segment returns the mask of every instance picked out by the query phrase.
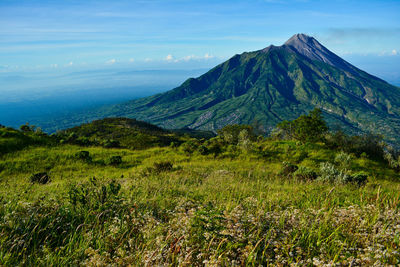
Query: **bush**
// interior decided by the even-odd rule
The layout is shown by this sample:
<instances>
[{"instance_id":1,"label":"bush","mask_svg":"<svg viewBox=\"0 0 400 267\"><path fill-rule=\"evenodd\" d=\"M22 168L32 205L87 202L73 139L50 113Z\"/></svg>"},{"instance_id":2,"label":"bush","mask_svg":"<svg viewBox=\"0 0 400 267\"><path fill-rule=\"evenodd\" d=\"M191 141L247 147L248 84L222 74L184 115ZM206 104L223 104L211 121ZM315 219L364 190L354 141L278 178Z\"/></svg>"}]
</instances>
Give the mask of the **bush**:
<instances>
[{"instance_id":1,"label":"bush","mask_svg":"<svg viewBox=\"0 0 400 267\"><path fill-rule=\"evenodd\" d=\"M103 143L103 147L108 148L116 148L120 147L120 142L117 140L116 140L110 139L112 140L107 140Z\"/></svg>"},{"instance_id":2,"label":"bush","mask_svg":"<svg viewBox=\"0 0 400 267\"><path fill-rule=\"evenodd\" d=\"M224 141L219 137L215 137L217 138L212 138L206 141L203 145L199 146L198 151L203 155L214 154L214 156L215 156L221 153L223 149L224 145Z\"/></svg>"},{"instance_id":3,"label":"bush","mask_svg":"<svg viewBox=\"0 0 400 267\"><path fill-rule=\"evenodd\" d=\"M336 149L341 150L347 153L353 153L358 156L367 157L375 159L384 159L384 148L383 137L379 135L366 134L359 136L350 136L346 134L339 130L333 133L329 133L326 137L326 141L325 142L328 147L332 149Z\"/></svg>"},{"instance_id":4,"label":"bush","mask_svg":"<svg viewBox=\"0 0 400 267\"><path fill-rule=\"evenodd\" d=\"M70 205L71 203L75 209L79 206L84 208L99 209L104 210L111 205L114 204L115 200L118 200L118 196L121 188L120 184L114 180L107 184L98 184L96 178L91 178L88 182L81 184L77 186L71 186L68 192L69 199Z\"/></svg>"},{"instance_id":5,"label":"bush","mask_svg":"<svg viewBox=\"0 0 400 267\"><path fill-rule=\"evenodd\" d=\"M79 137L75 140L76 144L83 146L88 146L92 144L92 143L88 137L87 137L81 136L83 137Z\"/></svg>"},{"instance_id":6,"label":"bush","mask_svg":"<svg viewBox=\"0 0 400 267\"><path fill-rule=\"evenodd\" d=\"M385 152L384 157L384 158L387 162L389 166L397 171L399 171L400 169L400 155L397 156L397 161L396 158L396 154L394 153L389 152Z\"/></svg>"},{"instance_id":7,"label":"bush","mask_svg":"<svg viewBox=\"0 0 400 267\"><path fill-rule=\"evenodd\" d=\"M321 164L320 169L320 175L319 180L327 182L345 184L349 183L353 183L359 185L359 186L364 185L367 181L368 175L363 172L361 172L351 175L347 174L344 170L339 170L332 164L328 162L326 162Z\"/></svg>"},{"instance_id":8,"label":"bush","mask_svg":"<svg viewBox=\"0 0 400 267\"><path fill-rule=\"evenodd\" d=\"M50 178L48 174L45 172L40 172L42 173L38 173L31 175L29 179L30 179L31 183L34 183L45 184L49 182L50 182Z\"/></svg>"},{"instance_id":9,"label":"bush","mask_svg":"<svg viewBox=\"0 0 400 267\"><path fill-rule=\"evenodd\" d=\"M299 163L303 161L309 156L307 151L301 150L299 152L294 155L296 163Z\"/></svg>"},{"instance_id":10,"label":"bush","mask_svg":"<svg viewBox=\"0 0 400 267\"><path fill-rule=\"evenodd\" d=\"M27 122L25 125L21 125L20 128L21 131L24 132L32 132L34 131L36 127L32 125L29 125Z\"/></svg>"},{"instance_id":11,"label":"bush","mask_svg":"<svg viewBox=\"0 0 400 267\"><path fill-rule=\"evenodd\" d=\"M191 154L194 153L199 145L197 141L196 143L194 140L189 140L181 144L181 148L183 152L187 154Z\"/></svg>"},{"instance_id":12,"label":"bush","mask_svg":"<svg viewBox=\"0 0 400 267\"><path fill-rule=\"evenodd\" d=\"M245 143L252 142L256 141L257 137L257 136L252 126L248 125L242 125L235 124L231 125L228 125L219 130L218 129L218 134L223 140L229 144L237 145L237 144L245 142Z\"/></svg>"},{"instance_id":13,"label":"bush","mask_svg":"<svg viewBox=\"0 0 400 267\"><path fill-rule=\"evenodd\" d=\"M89 152L87 151L80 151L75 154L75 158L81 160L83 160L87 162L91 162L92 161L92 157L91 157Z\"/></svg>"},{"instance_id":14,"label":"bush","mask_svg":"<svg viewBox=\"0 0 400 267\"><path fill-rule=\"evenodd\" d=\"M295 165L288 162L283 162L282 164L282 168L280 172L280 175L285 176L290 176L298 170L298 166Z\"/></svg>"},{"instance_id":15,"label":"bush","mask_svg":"<svg viewBox=\"0 0 400 267\"><path fill-rule=\"evenodd\" d=\"M154 172L159 173L163 172L170 171L173 169L173 163L172 163L169 161L164 161L162 162L158 162L154 163L154 167L153 168Z\"/></svg>"},{"instance_id":16,"label":"bush","mask_svg":"<svg viewBox=\"0 0 400 267\"><path fill-rule=\"evenodd\" d=\"M293 176L297 179L305 181L310 181L315 180L318 176L316 172L309 168L304 166L299 166L299 167L293 174Z\"/></svg>"},{"instance_id":17,"label":"bush","mask_svg":"<svg viewBox=\"0 0 400 267\"><path fill-rule=\"evenodd\" d=\"M365 185L368 179L368 175L367 174L363 172L359 172L351 176L351 178L349 182L354 183L360 186Z\"/></svg>"},{"instance_id":18,"label":"bush","mask_svg":"<svg viewBox=\"0 0 400 267\"><path fill-rule=\"evenodd\" d=\"M209 150L208 149L205 145L200 145L202 146L199 146L198 150L201 155L205 155L209 154Z\"/></svg>"},{"instance_id":19,"label":"bush","mask_svg":"<svg viewBox=\"0 0 400 267\"><path fill-rule=\"evenodd\" d=\"M345 183L350 179L349 175L344 172L344 171L336 169L336 167L332 164L328 162L321 163L319 180L326 182L337 183Z\"/></svg>"},{"instance_id":20,"label":"bush","mask_svg":"<svg viewBox=\"0 0 400 267\"><path fill-rule=\"evenodd\" d=\"M345 169L349 169L351 167L352 159L353 159L351 155L346 153L343 151L341 151L341 152L337 154L334 161L340 168Z\"/></svg>"},{"instance_id":21,"label":"bush","mask_svg":"<svg viewBox=\"0 0 400 267\"><path fill-rule=\"evenodd\" d=\"M324 135L328 130L326 123L323 119L321 109L316 108L307 115L302 115L296 119L292 121L283 121L277 124L277 127L279 131L279 135L285 138L291 139L293 138L304 143L305 142L316 142L324 140Z\"/></svg>"},{"instance_id":22,"label":"bush","mask_svg":"<svg viewBox=\"0 0 400 267\"><path fill-rule=\"evenodd\" d=\"M108 161L109 165L115 165L113 166L120 165L122 162L122 157L120 156L111 156Z\"/></svg>"}]
</instances>

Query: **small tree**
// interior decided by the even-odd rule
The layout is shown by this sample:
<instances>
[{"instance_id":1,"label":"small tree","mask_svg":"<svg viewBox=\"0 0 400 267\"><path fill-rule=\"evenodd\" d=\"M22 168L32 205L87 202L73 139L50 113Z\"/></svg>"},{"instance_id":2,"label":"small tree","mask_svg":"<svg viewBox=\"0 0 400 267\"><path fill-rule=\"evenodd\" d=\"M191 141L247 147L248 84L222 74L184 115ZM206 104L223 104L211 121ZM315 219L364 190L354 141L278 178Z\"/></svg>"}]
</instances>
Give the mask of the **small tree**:
<instances>
[{"instance_id":1,"label":"small tree","mask_svg":"<svg viewBox=\"0 0 400 267\"><path fill-rule=\"evenodd\" d=\"M237 145L239 143L241 136L240 138L240 134L242 131L242 135L246 135L247 139L251 141L255 141L257 137L252 126L248 125L242 125L235 124L231 125L228 125L219 130L218 133L223 139L223 140L229 144Z\"/></svg>"},{"instance_id":2,"label":"small tree","mask_svg":"<svg viewBox=\"0 0 400 267\"><path fill-rule=\"evenodd\" d=\"M321 109L316 108L307 115L302 115L293 121L284 121L278 124L277 128L281 130L286 138L292 139L293 138L302 142L314 142L321 141L324 135L328 130L326 123L323 119Z\"/></svg>"},{"instance_id":3,"label":"small tree","mask_svg":"<svg viewBox=\"0 0 400 267\"><path fill-rule=\"evenodd\" d=\"M20 130L24 132L32 132L34 131L36 127L32 125L28 125L30 124L28 123L25 124L20 126Z\"/></svg>"}]
</instances>

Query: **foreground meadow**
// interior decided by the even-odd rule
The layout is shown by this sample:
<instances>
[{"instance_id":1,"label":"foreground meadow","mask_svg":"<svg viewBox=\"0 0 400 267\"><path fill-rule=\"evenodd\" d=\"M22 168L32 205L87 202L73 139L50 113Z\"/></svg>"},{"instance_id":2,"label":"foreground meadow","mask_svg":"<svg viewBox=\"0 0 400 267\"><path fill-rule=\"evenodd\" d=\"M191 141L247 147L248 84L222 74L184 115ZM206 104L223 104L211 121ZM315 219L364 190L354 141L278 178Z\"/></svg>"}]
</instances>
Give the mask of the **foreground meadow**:
<instances>
[{"instance_id":1,"label":"foreground meadow","mask_svg":"<svg viewBox=\"0 0 400 267\"><path fill-rule=\"evenodd\" d=\"M373 265L380 266L400 264L400 190L399 175L383 163L364 156L352 156L349 162L338 161L343 153L331 150L322 144L303 144L293 141L260 140L255 143L258 153L248 149L232 149L218 155L203 155L197 152L189 153L180 147L153 148L142 150L94 147L83 147L75 145L36 146L5 154L0 159L0 265L82 265L87 266L148 265L198 266L207 265L296 265L322 266L334 263L344 266L358 266ZM338 169L342 167L355 172L363 171L369 179L364 183L335 183L319 179L305 179L312 169L321 176L319 166L328 162ZM44 184L30 182L31 174L46 171L50 180ZM305 175L293 175L286 162L291 162L308 171ZM123 161L114 161L119 155Z\"/></svg>"}]
</instances>

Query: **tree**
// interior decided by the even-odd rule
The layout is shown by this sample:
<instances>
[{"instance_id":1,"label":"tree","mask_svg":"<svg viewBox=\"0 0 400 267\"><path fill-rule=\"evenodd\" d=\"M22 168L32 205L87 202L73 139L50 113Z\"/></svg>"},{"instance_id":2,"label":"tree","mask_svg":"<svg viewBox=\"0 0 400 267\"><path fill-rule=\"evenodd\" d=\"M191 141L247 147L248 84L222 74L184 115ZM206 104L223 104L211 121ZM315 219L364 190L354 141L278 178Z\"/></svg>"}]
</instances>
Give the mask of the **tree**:
<instances>
[{"instance_id":1,"label":"tree","mask_svg":"<svg viewBox=\"0 0 400 267\"><path fill-rule=\"evenodd\" d=\"M294 139L298 140L302 142L315 142L323 140L324 134L329 130L322 116L322 110L316 108L307 115L302 115L293 121L284 121L278 124L277 128L281 130L286 138L290 139Z\"/></svg>"},{"instance_id":2,"label":"tree","mask_svg":"<svg viewBox=\"0 0 400 267\"><path fill-rule=\"evenodd\" d=\"M223 139L223 140L229 144L237 145L239 143L240 139L239 137L241 132L242 132L243 137L245 134L250 141L255 141L257 137L252 126L248 125L242 125L234 124L232 125L228 125L219 130L218 131L218 135L220 135Z\"/></svg>"},{"instance_id":3,"label":"tree","mask_svg":"<svg viewBox=\"0 0 400 267\"><path fill-rule=\"evenodd\" d=\"M34 131L36 127L32 125L28 125L30 124L28 123L25 124L20 126L20 130L24 132L32 132Z\"/></svg>"}]
</instances>

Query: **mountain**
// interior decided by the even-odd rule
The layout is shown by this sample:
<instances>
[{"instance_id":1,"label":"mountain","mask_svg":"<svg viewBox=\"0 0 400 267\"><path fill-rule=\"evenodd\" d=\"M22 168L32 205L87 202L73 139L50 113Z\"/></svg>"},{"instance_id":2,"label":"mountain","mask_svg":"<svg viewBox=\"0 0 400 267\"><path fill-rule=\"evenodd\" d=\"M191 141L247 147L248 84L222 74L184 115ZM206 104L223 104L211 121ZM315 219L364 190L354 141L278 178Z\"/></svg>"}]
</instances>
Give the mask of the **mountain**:
<instances>
[{"instance_id":1,"label":"mountain","mask_svg":"<svg viewBox=\"0 0 400 267\"><path fill-rule=\"evenodd\" d=\"M330 127L339 127L350 133L370 132L383 134L387 140L394 142L400 141L400 89L355 67L330 51L315 39L304 34L296 34L281 46L270 46L260 50L236 55L197 78L190 78L180 86L167 92L102 109L90 116L98 117L103 116L130 117L150 122L166 128L179 128L184 127L214 131L228 124L257 124L269 132L279 121L296 118L316 107L321 108Z\"/></svg>"}]
</instances>

